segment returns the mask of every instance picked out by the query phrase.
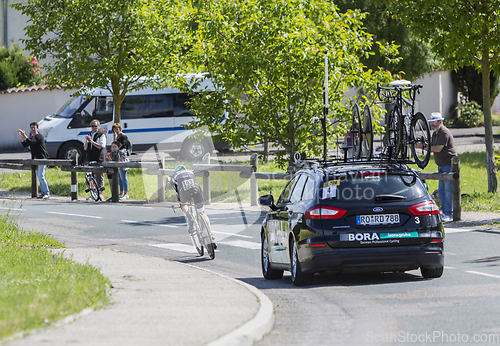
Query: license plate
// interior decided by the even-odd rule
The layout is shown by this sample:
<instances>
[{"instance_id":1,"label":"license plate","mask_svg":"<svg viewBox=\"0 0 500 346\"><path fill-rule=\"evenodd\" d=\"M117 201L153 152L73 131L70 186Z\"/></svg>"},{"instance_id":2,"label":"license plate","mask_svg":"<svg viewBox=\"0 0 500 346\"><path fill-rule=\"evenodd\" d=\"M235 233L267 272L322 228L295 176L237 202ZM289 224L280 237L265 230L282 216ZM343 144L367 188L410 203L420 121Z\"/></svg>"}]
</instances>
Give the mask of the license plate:
<instances>
[{"instance_id":1,"label":"license plate","mask_svg":"<svg viewBox=\"0 0 500 346\"><path fill-rule=\"evenodd\" d=\"M379 225L396 224L400 222L399 214L379 214L375 215L358 215L357 218L357 225Z\"/></svg>"}]
</instances>

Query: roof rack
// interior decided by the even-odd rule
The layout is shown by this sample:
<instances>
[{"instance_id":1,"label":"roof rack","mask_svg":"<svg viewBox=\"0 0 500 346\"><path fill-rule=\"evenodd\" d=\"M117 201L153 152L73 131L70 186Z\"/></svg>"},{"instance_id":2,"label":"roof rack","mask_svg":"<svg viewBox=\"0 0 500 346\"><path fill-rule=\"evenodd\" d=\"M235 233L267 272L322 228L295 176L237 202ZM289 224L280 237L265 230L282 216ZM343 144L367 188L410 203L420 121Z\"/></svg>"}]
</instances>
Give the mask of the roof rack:
<instances>
[{"instance_id":1,"label":"roof rack","mask_svg":"<svg viewBox=\"0 0 500 346\"><path fill-rule=\"evenodd\" d=\"M296 153L294 157L294 162L292 166L288 167L288 172L295 172L303 168L320 169L318 168L324 169L329 167L357 165L364 164L382 164L396 166L400 169L415 171L411 168L407 167L408 164L414 164L414 161L407 159L390 159L382 157L374 157L368 160L366 159L348 159L332 157L333 158L327 160L316 158L307 158L302 154Z\"/></svg>"}]
</instances>

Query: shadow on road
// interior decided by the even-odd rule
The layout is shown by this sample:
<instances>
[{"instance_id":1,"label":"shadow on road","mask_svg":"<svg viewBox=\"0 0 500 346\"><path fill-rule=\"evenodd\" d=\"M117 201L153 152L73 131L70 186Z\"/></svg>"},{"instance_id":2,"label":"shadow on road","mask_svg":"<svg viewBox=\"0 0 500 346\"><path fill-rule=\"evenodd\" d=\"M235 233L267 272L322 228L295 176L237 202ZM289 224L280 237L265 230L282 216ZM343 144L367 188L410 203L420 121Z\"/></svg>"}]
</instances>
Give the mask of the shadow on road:
<instances>
[{"instance_id":1,"label":"shadow on road","mask_svg":"<svg viewBox=\"0 0 500 346\"><path fill-rule=\"evenodd\" d=\"M294 286L289 275L285 275L282 279L276 280L266 280L263 278L236 278L261 290L272 289L308 289L316 287L333 286L362 286L381 285L398 283L417 282L425 280L419 274L392 272L390 273L359 273L337 274L328 273L320 274L316 274L312 285L301 287Z\"/></svg>"}]
</instances>

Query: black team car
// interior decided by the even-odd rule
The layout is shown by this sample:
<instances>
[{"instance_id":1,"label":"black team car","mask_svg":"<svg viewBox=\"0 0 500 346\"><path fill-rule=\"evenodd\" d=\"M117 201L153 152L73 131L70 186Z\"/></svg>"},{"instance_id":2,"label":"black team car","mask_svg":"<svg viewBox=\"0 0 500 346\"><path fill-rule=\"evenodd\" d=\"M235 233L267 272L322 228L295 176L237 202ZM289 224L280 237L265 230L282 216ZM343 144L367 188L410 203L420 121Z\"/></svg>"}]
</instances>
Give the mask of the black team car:
<instances>
[{"instance_id":1,"label":"black team car","mask_svg":"<svg viewBox=\"0 0 500 346\"><path fill-rule=\"evenodd\" d=\"M263 276L269 280L282 278L284 270L290 271L293 283L298 286L311 284L315 272L376 271L406 271L420 268L423 278L437 278L442 275L444 262L443 243L445 234L439 209L415 171L402 164L380 163L351 163L326 165L311 161L299 169L288 183L275 203L272 195L260 196L259 203L271 208L261 226L261 259Z\"/></svg>"}]
</instances>

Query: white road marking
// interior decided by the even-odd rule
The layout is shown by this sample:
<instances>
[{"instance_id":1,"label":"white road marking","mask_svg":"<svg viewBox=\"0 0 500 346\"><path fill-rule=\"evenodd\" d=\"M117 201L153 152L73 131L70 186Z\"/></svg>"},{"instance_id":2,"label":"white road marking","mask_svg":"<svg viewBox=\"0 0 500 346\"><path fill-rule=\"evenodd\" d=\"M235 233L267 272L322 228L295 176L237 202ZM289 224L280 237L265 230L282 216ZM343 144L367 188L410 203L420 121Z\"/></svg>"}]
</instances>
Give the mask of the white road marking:
<instances>
[{"instance_id":1,"label":"white road marking","mask_svg":"<svg viewBox=\"0 0 500 346\"><path fill-rule=\"evenodd\" d=\"M1 210L5 210L20 211L25 211L28 209L13 208L0 207Z\"/></svg>"},{"instance_id":2,"label":"white road marking","mask_svg":"<svg viewBox=\"0 0 500 346\"><path fill-rule=\"evenodd\" d=\"M444 266L444 269L457 269L454 267Z\"/></svg>"},{"instance_id":3,"label":"white road marking","mask_svg":"<svg viewBox=\"0 0 500 346\"><path fill-rule=\"evenodd\" d=\"M163 244L149 244L149 246L161 248L168 249L176 251L194 254L198 254L197 250L191 245L182 244L176 243L167 243Z\"/></svg>"},{"instance_id":4,"label":"white road marking","mask_svg":"<svg viewBox=\"0 0 500 346\"><path fill-rule=\"evenodd\" d=\"M235 240L237 241L230 241L218 242L219 245L227 245L244 248L255 250L259 250L261 247L260 243L251 242L247 241L239 240Z\"/></svg>"},{"instance_id":5,"label":"white road marking","mask_svg":"<svg viewBox=\"0 0 500 346\"><path fill-rule=\"evenodd\" d=\"M102 219L104 218L102 217L90 215L74 214L68 213L52 212L48 212L46 213L53 214L69 216L73 216L89 218Z\"/></svg>"},{"instance_id":6,"label":"white road marking","mask_svg":"<svg viewBox=\"0 0 500 346\"><path fill-rule=\"evenodd\" d=\"M497 275L485 273L474 271L465 271L468 273L479 275L485 276L487 277L491 277L500 279L500 275Z\"/></svg>"},{"instance_id":7,"label":"white road marking","mask_svg":"<svg viewBox=\"0 0 500 346\"><path fill-rule=\"evenodd\" d=\"M148 222L143 222L127 220L121 220L122 222L138 224L146 225L151 226L157 226L173 228L178 228L178 226L171 225L159 224Z\"/></svg>"},{"instance_id":8,"label":"white road marking","mask_svg":"<svg viewBox=\"0 0 500 346\"><path fill-rule=\"evenodd\" d=\"M473 228L451 228L445 227L444 230L445 230L445 234L454 233L459 233L466 232L477 231L477 229Z\"/></svg>"},{"instance_id":9,"label":"white road marking","mask_svg":"<svg viewBox=\"0 0 500 346\"><path fill-rule=\"evenodd\" d=\"M254 237L249 236L241 235L233 233L224 232L212 231L212 233L217 234L223 234L227 235L240 237L252 239Z\"/></svg>"}]
</instances>

